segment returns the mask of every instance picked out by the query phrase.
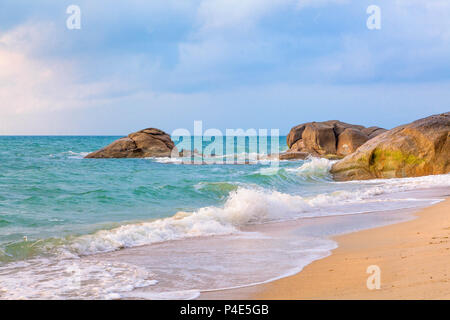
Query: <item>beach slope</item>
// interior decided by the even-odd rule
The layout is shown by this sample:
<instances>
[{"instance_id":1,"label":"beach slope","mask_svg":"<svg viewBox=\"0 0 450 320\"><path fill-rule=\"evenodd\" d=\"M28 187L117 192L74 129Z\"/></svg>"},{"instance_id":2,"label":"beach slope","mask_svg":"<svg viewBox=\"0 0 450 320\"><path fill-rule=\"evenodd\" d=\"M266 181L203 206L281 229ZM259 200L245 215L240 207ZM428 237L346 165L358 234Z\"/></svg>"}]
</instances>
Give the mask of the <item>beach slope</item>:
<instances>
[{"instance_id":1,"label":"beach slope","mask_svg":"<svg viewBox=\"0 0 450 320\"><path fill-rule=\"evenodd\" d=\"M406 222L340 236L335 238L339 245L328 258L316 261L305 267L303 271L296 275L254 288L248 298L255 299L450 299L450 200L448 199L431 207L421 210L417 215L417 219ZM368 276L367 268L372 265L379 266L381 273L381 284L380 289L368 290L367 285Z\"/></svg>"}]
</instances>

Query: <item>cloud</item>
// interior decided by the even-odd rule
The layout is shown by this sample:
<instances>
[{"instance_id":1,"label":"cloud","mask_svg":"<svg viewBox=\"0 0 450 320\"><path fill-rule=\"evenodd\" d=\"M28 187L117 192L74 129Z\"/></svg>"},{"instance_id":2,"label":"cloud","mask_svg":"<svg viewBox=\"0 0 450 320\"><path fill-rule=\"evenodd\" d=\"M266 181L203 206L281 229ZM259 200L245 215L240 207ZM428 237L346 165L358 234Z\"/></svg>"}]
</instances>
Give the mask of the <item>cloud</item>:
<instances>
[{"instance_id":1,"label":"cloud","mask_svg":"<svg viewBox=\"0 0 450 320\"><path fill-rule=\"evenodd\" d=\"M196 15L196 24L186 40L179 43L179 69L196 72L192 69L198 68L202 70L217 67L232 70L254 69L255 65L261 65L261 69L267 68L269 64L278 64L278 61L288 48L282 48L287 44L294 44L304 37L304 29L286 29L276 30L275 25L285 25L287 21L294 19L302 19L299 15L300 11L308 7L318 8L330 5L341 5L349 2L345 0L215 0L204 0L199 3ZM269 21L271 28L267 28L264 23Z\"/></svg>"},{"instance_id":2,"label":"cloud","mask_svg":"<svg viewBox=\"0 0 450 320\"><path fill-rule=\"evenodd\" d=\"M25 24L6 32L0 34L0 99L1 103L0 110L0 115L33 113L53 110L86 107L99 103L114 90L114 82L82 82L77 71L77 63L63 57L48 59L39 56L40 52L53 45L57 45L58 37L53 24Z\"/></svg>"}]
</instances>

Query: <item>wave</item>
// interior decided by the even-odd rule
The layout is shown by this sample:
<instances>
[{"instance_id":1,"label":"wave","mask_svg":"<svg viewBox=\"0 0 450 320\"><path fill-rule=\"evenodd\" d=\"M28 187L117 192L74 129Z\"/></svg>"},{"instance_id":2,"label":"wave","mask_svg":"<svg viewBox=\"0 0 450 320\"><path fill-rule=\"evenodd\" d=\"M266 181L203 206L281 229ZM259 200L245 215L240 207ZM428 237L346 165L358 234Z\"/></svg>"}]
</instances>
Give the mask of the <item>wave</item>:
<instances>
[{"instance_id":1,"label":"wave","mask_svg":"<svg viewBox=\"0 0 450 320\"><path fill-rule=\"evenodd\" d=\"M69 151L56 154L50 154L49 156L52 158L60 158L77 159L82 159L90 153L88 152L74 152L70 150Z\"/></svg>"},{"instance_id":2,"label":"wave","mask_svg":"<svg viewBox=\"0 0 450 320\"><path fill-rule=\"evenodd\" d=\"M307 197L289 194L257 187L252 188L240 187L230 193L226 201L222 207L212 206L201 208L193 212L185 212L181 211L168 218L135 224L124 225L111 230L102 230L92 234L78 237L65 247L69 252L79 255L87 255L102 252L112 251L124 248L193 237L232 234L241 232L240 228L246 225L303 218L338 215L412 207L417 205L417 199L398 199L378 197L382 195L428 187L450 186L450 175L443 175L406 179L400 179L384 181L378 181L378 185L369 185L363 188L359 187L353 190L343 190L319 194Z\"/></svg>"},{"instance_id":3,"label":"wave","mask_svg":"<svg viewBox=\"0 0 450 320\"><path fill-rule=\"evenodd\" d=\"M194 186L194 189L201 193L204 193L210 195L212 194L221 198L229 194L230 192L235 191L238 189L239 185L238 183L222 182L200 182Z\"/></svg>"},{"instance_id":4,"label":"wave","mask_svg":"<svg viewBox=\"0 0 450 320\"><path fill-rule=\"evenodd\" d=\"M293 169L285 169L288 171L293 172L297 175L305 179L320 180L326 180L331 181L332 179L330 172L332 165L338 161L333 161L323 158L318 158L312 157L307 160L304 164L297 168Z\"/></svg>"},{"instance_id":5,"label":"wave","mask_svg":"<svg viewBox=\"0 0 450 320\"><path fill-rule=\"evenodd\" d=\"M301 186L305 186L311 183L316 183L331 182L332 178L330 171L332 164L336 161L331 161L326 159L310 158L306 160L302 160L303 163L299 167L277 166L262 167L252 173L245 176L250 182L267 187L270 187L279 190L298 190ZM292 165L298 163L290 163Z\"/></svg>"},{"instance_id":6,"label":"wave","mask_svg":"<svg viewBox=\"0 0 450 320\"><path fill-rule=\"evenodd\" d=\"M285 181L289 181L294 183L298 183L300 178L301 181L332 181L332 177L330 173L331 166L336 162L321 158L316 158L312 157L304 161L304 162L300 167L292 168L285 168L273 166L271 167L264 167L257 170L253 175L260 176L277 176L281 179Z\"/></svg>"},{"instance_id":7,"label":"wave","mask_svg":"<svg viewBox=\"0 0 450 320\"><path fill-rule=\"evenodd\" d=\"M88 155L90 153L88 152L77 152L69 151L65 154L68 154L68 158L75 159L82 159Z\"/></svg>"}]
</instances>

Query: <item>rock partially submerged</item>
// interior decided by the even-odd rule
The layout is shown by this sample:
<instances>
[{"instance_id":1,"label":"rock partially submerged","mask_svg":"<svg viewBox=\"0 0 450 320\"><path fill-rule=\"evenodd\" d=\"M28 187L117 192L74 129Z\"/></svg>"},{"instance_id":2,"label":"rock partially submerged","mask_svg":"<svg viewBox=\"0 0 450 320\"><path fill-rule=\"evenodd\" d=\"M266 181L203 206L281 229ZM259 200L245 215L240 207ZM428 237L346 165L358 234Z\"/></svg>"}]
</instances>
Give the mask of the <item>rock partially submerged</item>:
<instances>
[{"instance_id":1,"label":"rock partially submerged","mask_svg":"<svg viewBox=\"0 0 450 320\"><path fill-rule=\"evenodd\" d=\"M148 128L128 135L113 142L109 145L95 152L89 154L84 158L134 158L157 157L170 157L173 151L177 153L173 142L168 134L161 130L153 128Z\"/></svg>"},{"instance_id":2,"label":"rock partially submerged","mask_svg":"<svg viewBox=\"0 0 450 320\"><path fill-rule=\"evenodd\" d=\"M310 155L311 154L304 152L292 151L290 152L284 152L279 154L279 160L292 160L303 159L301 160L307 159Z\"/></svg>"},{"instance_id":3,"label":"rock partially submerged","mask_svg":"<svg viewBox=\"0 0 450 320\"><path fill-rule=\"evenodd\" d=\"M364 126L345 123L337 120L332 120L323 122L311 122L302 124L292 128L287 137L287 144L289 149L284 156L285 159L301 159L306 154L318 157L333 158L341 158L352 153L360 146L370 139L386 131L386 129L375 127L365 128ZM292 155L287 154L292 153Z\"/></svg>"},{"instance_id":4,"label":"rock partially submerged","mask_svg":"<svg viewBox=\"0 0 450 320\"><path fill-rule=\"evenodd\" d=\"M331 172L336 180L350 180L379 178L412 177L437 174L445 174L450 172L450 112L435 115L415 121L409 124L403 125L378 135L364 144L354 153L346 157L333 165Z\"/></svg>"}]
</instances>

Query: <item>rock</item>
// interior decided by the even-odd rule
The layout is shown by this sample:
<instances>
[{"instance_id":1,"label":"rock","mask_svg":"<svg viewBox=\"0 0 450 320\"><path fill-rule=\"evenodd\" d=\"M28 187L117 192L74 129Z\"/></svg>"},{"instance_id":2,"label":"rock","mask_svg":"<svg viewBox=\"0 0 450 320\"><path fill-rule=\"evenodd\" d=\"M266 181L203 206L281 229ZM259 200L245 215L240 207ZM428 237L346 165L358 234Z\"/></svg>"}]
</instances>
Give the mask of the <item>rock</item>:
<instances>
[{"instance_id":1,"label":"rock","mask_svg":"<svg viewBox=\"0 0 450 320\"><path fill-rule=\"evenodd\" d=\"M303 142L306 150L310 151L312 153L316 153L320 155L331 154L336 154L336 139L333 126L321 123L314 123L307 124L303 132L302 137Z\"/></svg>"},{"instance_id":2,"label":"rock","mask_svg":"<svg viewBox=\"0 0 450 320\"><path fill-rule=\"evenodd\" d=\"M298 140L291 146L289 151L294 151L294 152L296 151L305 150L305 145L303 139L300 139Z\"/></svg>"},{"instance_id":3,"label":"rock","mask_svg":"<svg viewBox=\"0 0 450 320\"><path fill-rule=\"evenodd\" d=\"M290 152L286 152L282 153L279 154L279 160L292 160L299 159L303 160L310 156L310 154L305 152L291 151Z\"/></svg>"},{"instance_id":4,"label":"rock","mask_svg":"<svg viewBox=\"0 0 450 320\"><path fill-rule=\"evenodd\" d=\"M362 131L352 128L346 128L338 137L337 154L343 156L350 154L356 151L356 149L362 145L368 140L369 140L369 136Z\"/></svg>"},{"instance_id":5,"label":"rock","mask_svg":"<svg viewBox=\"0 0 450 320\"><path fill-rule=\"evenodd\" d=\"M365 134L369 136L370 139L373 138L378 135L382 133L387 131L386 129L374 126L371 127L362 129L361 131Z\"/></svg>"},{"instance_id":6,"label":"rock","mask_svg":"<svg viewBox=\"0 0 450 320\"><path fill-rule=\"evenodd\" d=\"M342 156L334 154L327 154L321 157L329 160L339 160L344 158L344 156Z\"/></svg>"},{"instance_id":7,"label":"rock","mask_svg":"<svg viewBox=\"0 0 450 320\"><path fill-rule=\"evenodd\" d=\"M450 112L427 117L382 133L369 140L357 149L355 153L349 155L333 165L331 172L336 180L342 181L360 179L407 177L412 177L436 174L445 174L450 172Z\"/></svg>"},{"instance_id":8,"label":"rock","mask_svg":"<svg viewBox=\"0 0 450 320\"><path fill-rule=\"evenodd\" d=\"M339 136L344 130L348 128L352 128L357 130L361 130L365 129L365 127L361 125L356 125L347 123L337 120L329 120L322 123L333 126L335 133L336 136Z\"/></svg>"},{"instance_id":9,"label":"rock","mask_svg":"<svg viewBox=\"0 0 450 320\"><path fill-rule=\"evenodd\" d=\"M179 152L179 157L188 157L196 156L201 156L203 155L199 153L197 148L196 147L193 151L185 149ZM211 154L211 156L215 156L215 154Z\"/></svg>"},{"instance_id":10,"label":"rock","mask_svg":"<svg viewBox=\"0 0 450 320\"><path fill-rule=\"evenodd\" d=\"M335 120L328 120L330 121L306 123L293 127L290 131L287 137L287 143L289 148L288 152L302 152L307 153L313 156L324 157L331 159L339 159L355 151L361 145L369 139L385 131L383 128L375 127L365 128L364 126L351 124Z\"/></svg>"},{"instance_id":11,"label":"rock","mask_svg":"<svg viewBox=\"0 0 450 320\"><path fill-rule=\"evenodd\" d=\"M84 158L134 158L157 157L170 157L173 149L178 155L178 153L173 142L168 134L161 130L153 128L148 128L128 135L113 142L109 145L95 152L89 154Z\"/></svg>"},{"instance_id":12,"label":"rock","mask_svg":"<svg viewBox=\"0 0 450 320\"><path fill-rule=\"evenodd\" d=\"M287 137L287 144L290 149L291 147L294 143L302 138L302 135L305 128L306 124L302 124L292 128L289 133Z\"/></svg>"}]
</instances>

